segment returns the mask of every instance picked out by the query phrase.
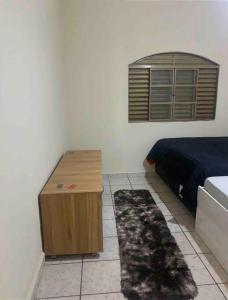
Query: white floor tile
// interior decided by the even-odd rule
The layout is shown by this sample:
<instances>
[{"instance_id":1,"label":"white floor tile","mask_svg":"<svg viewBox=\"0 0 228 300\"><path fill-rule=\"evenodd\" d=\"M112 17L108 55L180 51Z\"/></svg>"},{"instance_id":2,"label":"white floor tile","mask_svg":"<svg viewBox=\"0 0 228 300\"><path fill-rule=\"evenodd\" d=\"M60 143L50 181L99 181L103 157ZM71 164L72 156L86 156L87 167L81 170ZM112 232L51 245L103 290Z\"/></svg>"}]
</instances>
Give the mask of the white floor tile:
<instances>
[{"instance_id":1,"label":"white floor tile","mask_svg":"<svg viewBox=\"0 0 228 300\"><path fill-rule=\"evenodd\" d=\"M111 194L110 186L103 186L103 195Z\"/></svg>"},{"instance_id":2,"label":"white floor tile","mask_svg":"<svg viewBox=\"0 0 228 300\"><path fill-rule=\"evenodd\" d=\"M152 197L156 203L163 203L160 198L160 197L158 193L154 193L150 192Z\"/></svg>"},{"instance_id":3,"label":"white floor tile","mask_svg":"<svg viewBox=\"0 0 228 300\"><path fill-rule=\"evenodd\" d=\"M108 237L103 239L103 248L104 246L103 252L98 253L100 254L85 255L84 257L84 261L90 261L109 260L113 260L120 259L119 254L119 247L118 238L116 237Z\"/></svg>"},{"instance_id":4,"label":"white floor tile","mask_svg":"<svg viewBox=\"0 0 228 300\"><path fill-rule=\"evenodd\" d=\"M172 233L172 234L175 238L178 245L180 249L184 255L187 254L195 254L195 251L184 234L183 232L174 232L176 233Z\"/></svg>"},{"instance_id":5,"label":"white floor tile","mask_svg":"<svg viewBox=\"0 0 228 300\"><path fill-rule=\"evenodd\" d=\"M168 210L167 206L163 203L157 203L158 208L160 209L164 216L166 215L171 216L172 215L170 211Z\"/></svg>"},{"instance_id":6,"label":"white floor tile","mask_svg":"<svg viewBox=\"0 0 228 300\"><path fill-rule=\"evenodd\" d=\"M206 266L210 273L214 279L216 283L228 283L228 276L220 264L212 254L199 254L200 257L203 262Z\"/></svg>"},{"instance_id":7,"label":"white floor tile","mask_svg":"<svg viewBox=\"0 0 228 300\"><path fill-rule=\"evenodd\" d=\"M168 228L169 228L171 232L182 232L180 227L176 221L173 216L164 216L166 220Z\"/></svg>"},{"instance_id":8,"label":"white floor tile","mask_svg":"<svg viewBox=\"0 0 228 300\"><path fill-rule=\"evenodd\" d=\"M104 178L103 176L103 186L110 185L109 178L107 177Z\"/></svg>"},{"instance_id":9,"label":"white floor tile","mask_svg":"<svg viewBox=\"0 0 228 300\"><path fill-rule=\"evenodd\" d=\"M204 285L202 286L198 286L198 290L199 294L198 295L194 300L225 300L225 298L219 289L216 285Z\"/></svg>"},{"instance_id":10,"label":"white floor tile","mask_svg":"<svg viewBox=\"0 0 228 300\"><path fill-rule=\"evenodd\" d=\"M156 192L171 192L170 188L165 183L155 182L151 182L153 183L149 183Z\"/></svg>"},{"instance_id":11,"label":"white floor tile","mask_svg":"<svg viewBox=\"0 0 228 300\"><path fill-rule=\"evenodd\" d=\"M46 265L57 264L58 264L65 263L63 264L71 263L75 263L80 262L78 263L82 262L82 255L64 255L62 256L50 257L46 257L45 262Z\"/></svg>"},{"instance_id":12,"label":"white floor tile","mask_svg":"<svg viewBox=\"0 0 228 300\"><path fill-rule=\"evenodd\" d=\"M115 174L109 174L109 179L116 178L127 178L128 177L127 173L117 173Z\"/></svg>"},{"instance_id":13,"label":"white floor tile","mask_svg":"<svg viewBox=\"0 0 228 300\"><path fill-rule=\"evenodd\" d=\"M220 288L227 299L228 299L228 284L218 284L219 288Z\"/></svg>"},{"instance_id":14,"label":"white floor tile","mask_svg":"<svg viewBox=\"0 0 228 300\"><path fill-rule=\"evenodd\" d=\"M130 184L127 184L123 185L111 185L111 191L113 195L116 191L124 189L129 189L127 190L131 189L131 188Z\"/></svg>"},{"instance_id":15,"label":"white floor tile","mask_svg":"<svg viewBox=\"0 0 228 300\"><path fill-rule=\"evenodd\" d=\"M110 184L109 179L109 178L108 174L104 174L102 178L103 180L103 185L109 185Z\"/></svg>"},{"instance_id":16,"label":"white floor tile","mask_svg":"<svg viewBox=\"0 0 228 300\"><path fill-rule=\"evenodd\" d=\"M105 293L120 292L120 261L117 260L113 261L107 261L87 262L83 263L82 289L82 294L88 294Z\"/></svg>"},{"instance_id":17,"label":"white floor tile","mask_svg":"<svg viewBox=\"0 0 228 300\"><path fill-rule=\"evenodd\" d=\"M116 223L114 219L112 220L103 220L103 235L104 237L117 236L117 234Z\"/></svg>"},{"instance_id":18,"label":"white floor tile","mask_svg":"<svg viewBox=\"0 0 228 300\"><path fill-rule=\"evenodd\" d=\"M115 219L113 206L103 206L103 220L111 219Z\"/></svg>"},{"instance_id":19,"label":"white floor tile","mask_svg":"<svg viewBox=\"0 0 228 300\"><path fill-rule=\"evenodd\" d=\"M150 183L161 184L165 184L165 182L157 175L153 176L146 176L147 181Z\"/></svg>"},{"instance_id":20,"label":"white floor tile","mask_svg":"<svg viewBox=\"0 0 228 300\"><path fill-rule=\"evenodd\" d=\"M165 203L170 202L174 202L179 203L180 201L176 195L174 193L170 192L158 192L159 196L161 201Z\"/></svg>"},{"instance_id":21,"label":"white floor tile","mask_svg":"<svg viewBox=\"0 0 228 300\"><path fill-rule=\"evenodd\" d=\"M174 194L170 193L151 193L156 203L165 203L163 204L170 203L177 203L178 205L179 201L179 200L174 197L176 196L172 196ZM170 195L173 197L168 196Z\"/></svg>"},{"instance_id":22,"label":"white floor tile","mask_svg":"<svg viewBox=\"0 0 228 300\"><path fill-rule=\"evenodd\" d=\"M167 202L166 205L169 210L172 214L172 215L176 216L174 215L181 215L190 214L189 212L181 202L177 203L179 202Z\"/></svg>"},{"instance_id":23,"label":"white floor tile","mask_svg":"<svg viewBox=\"0 0 228 300\"><path fill-rule=\"evenodd\" d=\"M134 178L129 178L131 184L137 185L138 184L147 184L151 182L151 178L153 177L147 177L149 178L143 177L132 177Z\"/></svg>"},{"instance_id":24,"label":"white floor tile","mask_svg":"<svg viewBox=\"0 0 228 300\"><path fill-rule=\"evenodd\" d=\"M102 197L102 201L103 205L113 205L112 199L112 195L110 193L109 195L103 194Z\"/></svg>"},{"instance_id":25,"label":"white floor tile","mask_svg":"<svg viewBox=\"0 0 228 300\"><path fill-rule=\"evenodd\" d=\"M113 177L115 178L110 177L110 185L126 185L124 184L128 185L130 184L129 179L126 177Z\"/></svg>"},{"instance_id":26,"label":"white floor tile","mask_svg":"<svg viewBox=\"0 0 228 300\"><path fill-rule=\"evenodd\" d=\"M146 173L144 172L140 172L138 173L129 173L127 174L129 179L132 178L137 178L142 177L143 179L146 175Z\"/></svg>"},{"instance_id":27,"label":"white floor tile","mask_svg":"<svg viewBox=\"0 0 228 300\"><path fill-rule=\"evenodd\" d=\"M190 214L188 215L176 215L175 218L183 231L194 231L195 229L195 221L194 217Z\"/></svg>"},{"instance_id":28,"label":"white floor tile","mask_svg":"<svg viewBox=\"0 0 228 300\"><path fill-rule=\"evenodd\" d=\"M36 298L42 298L59 297L76 295L80 294L81 270L82 264L80 263L74 263L72 264L46 265L45 265L38 288L36 292Z\"/></svg>"},{"instance_id":29,"label":"white floor tile","mask_svg":"<svg viewBox=\"0 0 228 300\"><path fill-rule=\"evenodd\" d=\"M152 193L158 193L148 184L138 184L136 185L132 185L132 188L135 190L141 189L148 190Z\"/></svg>"},{"instance_id":30,"label":"white floor tile","mask_svg":"<svg viewBox=\"0 0 228 300\"><path fill-rule=\"evenodd\" d=\"M185 234L193 247L197 253L209 253L211 252L206 245L195 232L185 232Z\"/></svg>"},{"instance_id":31,"label":"white floor tile","mask_svg":"<svg viewBox=\"0 0 228 300\"><path fill-rule=\"evenodd\" d=\"M195 281L197 285L209 284L213 284L215 283L209 272L208 272L206 268L198 256L199 255L185 255L185 260L188 265L188 266L192 272L193 278Z\"/></svg>"}]
</instances>

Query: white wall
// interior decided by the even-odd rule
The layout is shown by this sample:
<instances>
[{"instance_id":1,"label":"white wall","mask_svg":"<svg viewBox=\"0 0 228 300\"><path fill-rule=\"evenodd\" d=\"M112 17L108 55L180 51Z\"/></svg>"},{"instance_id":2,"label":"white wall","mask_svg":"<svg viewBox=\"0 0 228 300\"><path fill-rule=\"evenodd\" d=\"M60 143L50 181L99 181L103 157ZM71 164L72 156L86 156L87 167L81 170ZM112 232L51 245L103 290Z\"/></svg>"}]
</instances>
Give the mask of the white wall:
<instances>
[{"instance_id":1,"label":"white wall","mask_svg":"<svg viewBox=\"0 0 228 300\"><path fill-rule=\"evenodd\" d=\"M103 166L104 172L127 172L143 170L143 161L150 148L159 138L185 136L210 136L227 135L228 131L227 115L228 111L228 61L227 57L228 49L228 2L172 1L166 2L162 1L112 0L66 0L68 11L66 28L67 52L67 77L66 81L67 103L67 128L69 148L100 148L103 152ZM168 51L179 51L195 53L210 58L221 65L220 71L218 100L216 120L204 122L146 123L128 123L128 64L147 55Z\"/></svg>"},{"instance_id":2,"label":"white wall","mask_svg":"<svg viewBox=\"0 0 228 300\"><path fill-rule=\"evenodd\" d=\"M39 221L38 202L38 194L64 149L63 110L61 102L62 98L62 67L61 63L62 53L61 28L62 0L0 0L0 193L0 299L4 300L13 299L25 299L42 256Z\"/></svg>"}]
</instances>

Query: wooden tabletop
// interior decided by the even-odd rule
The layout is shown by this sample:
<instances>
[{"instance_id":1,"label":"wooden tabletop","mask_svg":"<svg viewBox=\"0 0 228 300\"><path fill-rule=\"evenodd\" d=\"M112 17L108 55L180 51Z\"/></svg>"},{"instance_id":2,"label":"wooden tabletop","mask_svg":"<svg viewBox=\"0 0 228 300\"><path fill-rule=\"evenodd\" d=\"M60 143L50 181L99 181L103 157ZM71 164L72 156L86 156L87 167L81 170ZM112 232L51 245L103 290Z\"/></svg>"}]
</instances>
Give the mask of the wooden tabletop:
<instances>
[{"instance_id":1,"label":"wooden tabletop","mask_svg":"<svg viewBox=\"0 0 228 300\"><path fill-rule=\"evenodd\" d=\"M74 193L97 192L103 192L102 179L102 173L101 154L101 150L79 150L77 151L67 151L62 158L41 193L42 194Z\"/></svg>"}]
</instances>

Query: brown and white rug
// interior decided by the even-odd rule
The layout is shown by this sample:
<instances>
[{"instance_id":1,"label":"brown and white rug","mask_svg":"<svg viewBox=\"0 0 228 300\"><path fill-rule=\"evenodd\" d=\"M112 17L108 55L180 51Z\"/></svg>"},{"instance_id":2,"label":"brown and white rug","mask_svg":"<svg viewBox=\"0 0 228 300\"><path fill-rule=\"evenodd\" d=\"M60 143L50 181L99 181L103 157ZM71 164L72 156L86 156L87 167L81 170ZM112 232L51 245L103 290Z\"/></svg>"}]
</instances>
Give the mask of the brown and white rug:
<instances>
[{"instance_id":1,"label":"brown and white rug","mask_svg":"<svg viewBox=\"0 0 228 300\"><path fill-rule=\"evenodd\" d=\"M167 225L166 221L148 190L121 190L114 193L115 209L115 214L118 234L121 265L121 286L122 292L127 299L132 300L178 300L193 299L197 294L197 286L178 246Z\"/></svg>"}]
</instances>

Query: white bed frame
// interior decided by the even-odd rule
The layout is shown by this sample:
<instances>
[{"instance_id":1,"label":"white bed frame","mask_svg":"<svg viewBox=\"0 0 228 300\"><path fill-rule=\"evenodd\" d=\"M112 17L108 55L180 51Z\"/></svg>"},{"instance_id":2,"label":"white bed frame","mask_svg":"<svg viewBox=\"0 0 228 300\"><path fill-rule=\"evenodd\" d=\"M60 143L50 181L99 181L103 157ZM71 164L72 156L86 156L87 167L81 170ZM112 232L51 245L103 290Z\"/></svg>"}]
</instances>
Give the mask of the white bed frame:
<instances>
[{"instance_id":1,"label":"white bed frame","mask_svg":"<svg viewBox=\"0 0 228 300\"><path fill-rule=\"evenodd\" d=\"M202 187L198 187L198 201L196 218L195 229L198 234L207 245L226 271L228 273L228 210L224 207L214 198Z\"/></svg>"}]
</instances>

